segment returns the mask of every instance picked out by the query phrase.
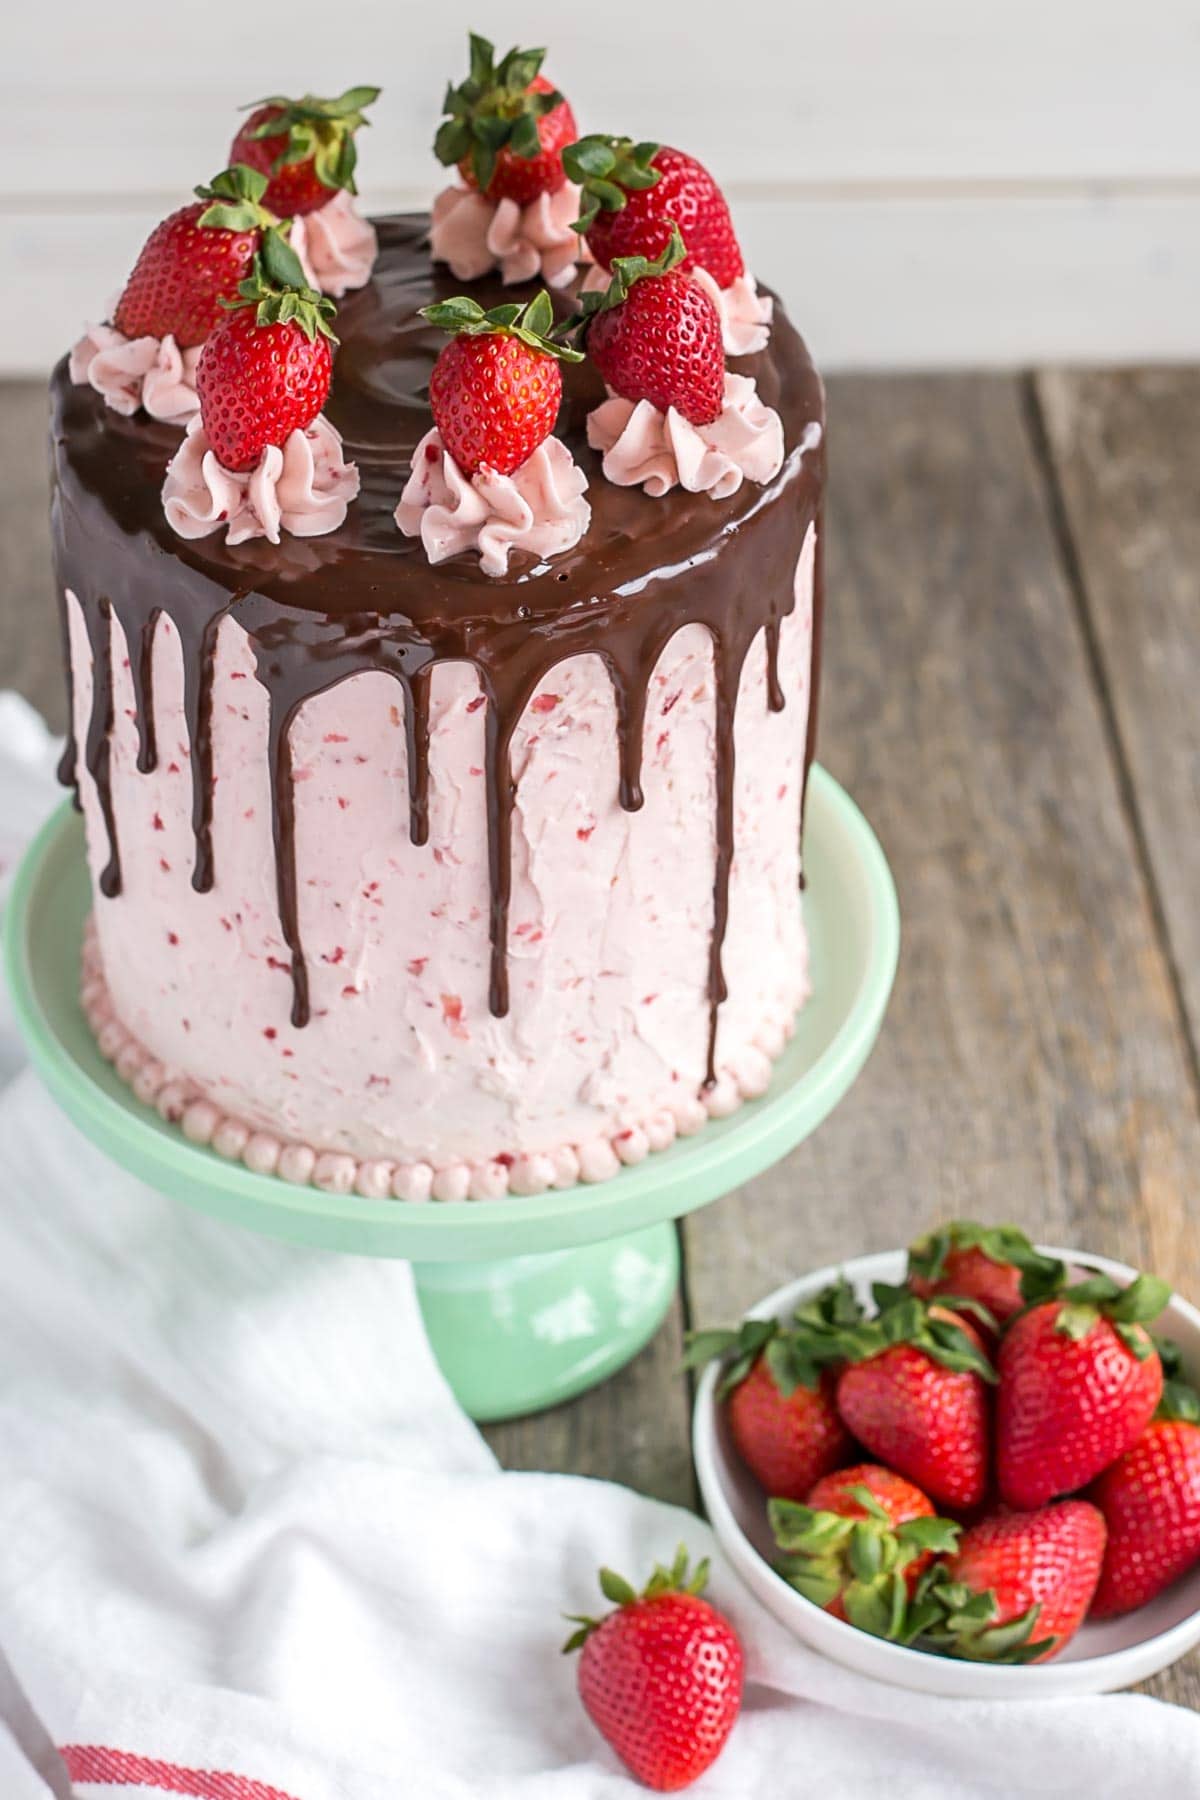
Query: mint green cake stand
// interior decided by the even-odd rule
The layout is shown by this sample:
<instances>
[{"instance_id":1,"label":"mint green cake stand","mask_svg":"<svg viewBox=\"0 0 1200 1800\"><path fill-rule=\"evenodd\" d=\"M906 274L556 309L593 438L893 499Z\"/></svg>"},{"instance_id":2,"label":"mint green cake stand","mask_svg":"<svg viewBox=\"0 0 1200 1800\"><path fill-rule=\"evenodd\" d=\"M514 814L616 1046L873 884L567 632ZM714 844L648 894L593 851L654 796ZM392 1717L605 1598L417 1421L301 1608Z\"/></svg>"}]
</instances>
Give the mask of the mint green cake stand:
<instances>
[{"instance_id":1,"label":"mint green cake stand","mask_svg":"<svg viewBox=\"0 0 1200 1800\"><path fill-rule=\"evenodd\" d=\"M890 994L898 956L899 920L894 884L880 846L859 810L827 772L812 769L806 830L807 916L815 990L777 1067L769 1094L602 1184L494 1202L410 1204L336 1196L254 1173L190 1142L134 1097L100 1053L78 1003L78 973L82 931L91 900L80 817L65 804L30 846L17 874L5 918L5 962L17 1018L33 1062L58 1102L87 1136L129 1171L165 1194L211 1215L303 1246L411 1260L426 1327L439 1362L461 1403L477 1420L515 1416L565 1400L611 1375L650 1339L670 1305L679 1273L674 1220L755 1177L812 1132L850 1088L873 1046Z\"/></svg>"}]
</instances>

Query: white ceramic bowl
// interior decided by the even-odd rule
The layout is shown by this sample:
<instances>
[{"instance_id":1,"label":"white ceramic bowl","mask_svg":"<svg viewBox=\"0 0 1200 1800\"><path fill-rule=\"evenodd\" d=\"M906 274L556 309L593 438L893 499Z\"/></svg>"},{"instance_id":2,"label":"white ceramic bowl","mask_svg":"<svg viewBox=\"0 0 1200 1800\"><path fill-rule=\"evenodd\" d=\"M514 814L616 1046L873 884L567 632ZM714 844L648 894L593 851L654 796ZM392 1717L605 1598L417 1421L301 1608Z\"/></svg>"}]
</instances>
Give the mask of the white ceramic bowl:
<instances>
[{"instance_id":1,"label":"white ceramic bowl","mask_svg":"<svg viewBox=\"0 0 1200 1800\"><path fill-rule=\"evenodd\" d=\"M765 1494L735 1453L716 1397L718 1369L710 1364L701 1378L694 1411L693 1442L696 1469L707 1512L722 1549L751 1592L797 1637L836 1662L897 1686L932 1694L987 1699L1055 1697L1103 1692L1125 1687L1163 1669L1200 1642L1200 1565L1146 1607L1123 1617L1084 1626L1059 1657L1043 1665L990 1667L891 1644L837 1620L792 1589L770 1566L774 1548L766 1517ZM844 1271L863 1301L869 1301L872 1282L900 1283L905 1275L906 1253L894 1251L867 1256L810 1274L777 1290L752 1309L753 1317L784 1317ZM1200 1372L1200 1311L1175 1296L1153 1329L1178 1344L1193 1380ZM1049 1248L1048 1253L1128 1281L1135 1272L1120 1263L1077 1252Z\"/></svg>"}]
</instances>

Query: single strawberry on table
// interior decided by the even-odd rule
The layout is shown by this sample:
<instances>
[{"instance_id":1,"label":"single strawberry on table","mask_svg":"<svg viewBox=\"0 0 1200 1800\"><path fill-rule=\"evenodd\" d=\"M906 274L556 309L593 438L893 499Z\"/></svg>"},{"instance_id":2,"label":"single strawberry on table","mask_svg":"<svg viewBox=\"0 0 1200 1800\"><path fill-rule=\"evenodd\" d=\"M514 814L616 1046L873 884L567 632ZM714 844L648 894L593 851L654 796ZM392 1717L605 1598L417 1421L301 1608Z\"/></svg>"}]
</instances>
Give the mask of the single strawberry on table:
<instances>
[{"instance_id":1,"label":"single strawberry on table","mask_svg":"<svg viewBox=\"0 0 1200 1800\"><path fill-rule=\"evenodd\" d=\"M493 201L511 200L522 207L562 187L566 179L561 151L577 137L577 126L569 103L540 72L545 49L511 49L497 65L493 44L474 33L470 34L470 67L467 79L458 86L448 85L442 110L448 115L436 132L434 153L444 165L457 165L463 180Z\"/></svg>"},{"instance_id":2,"label":"single strawberry on table","mask_svg":"<svg viewBox=\"0 0 1200 1800\"><path fill-rule=\"evenodd\" d=\"M908 1254L908 1287L924 1300L946 1295L970 1297L985 1306L1002 1328L1032 1299L1050 1295L1063 1279L1063 1264L1037 1250L1023 1232L1011 1225L985 1227L971 1221L955 1220L930 1232L910 1246Z\"/></svg>"},{"instance_id":3,"label":"single strawberry on table","mask_svg":"<svg viewBox=\"0 0 1200 1800\"><path fill-rule=\"evenodd\" d=\"M642 1593L607 1568L599 1575L602 1592L615 1608L601 1619L571 1616L578 1628L563 1647L566 1652L582 1649L577 1683L584 1707L603 1736L639 1780L656 1791L676 1791L697 1779L718 1758L739 1713L744 1679L743 1653L737 1635L724 1616L700 1596L709 1572L706 1560L691 1574L686 1551L681 1546L671 1570L657 1567Z\"/></svg>"},{"instance_id":4,"label":"single strawberry on table","mask_svg":"<svg viewBox=\"0 0 1200 1800\"><path fill-rule=\"evenodd\" d=\"M996 1427L998 1476L1001 1495L1009 1506L1028 1510L1084 1487L1135 1443L1158 1407L1163 1388L1163 1365L1145 1324L1157 1317L1169 1299L1170 1287L1156 1277L1142 1275L1123 1290L1107 1275L1095 1275L1019 1315L1009 1327L999 1349Z\"/></svg>"},{"instance_id":5,"label":"single strawberry on table","mask_svg":"<svg viewBox=\"0 0 1200 1800\"><path fill-rule=\"evenodd\" d=\"M684 1364L694 1368L716 1356L730 1358L717 1390L737 1452L768 1495L798 1501L806 1499L816 1480L850 1460L855 1444L836 1410L834 1366L844 1355L842 1334L858 1323L863 1312L845 1280L830 1286L795 1311L790 1320L747 1319L737 1331L708 1330L690 1334Z\"/></svg>"},{"instance_id":6,"label":"single strawberry on table","mask_svg":"<svg viewBox=\"0 0 1200 1800\"><path fill-rule=\"evenodd\" d=\"M1146 1604L1200 1561L1200 1395L1178 1376L1178 1350L1173 1344L1158 1344L1167 1378L1161 1408L1133 1446L1104 1472L1089 1491L1089 1497L1105 1516L1109 1538L1103 1568L1092 1609L1095 1619L1116 1616Z\"/></svg>"},{"instance_id":7,"label":"single strawberry on table","mask_svg":"<svg viewBox=\"0 0 1200 1800\"><path fill-rule=\"evenodd\" d=\"M267 181L258 171L239 165L222 171L209 185L195 189L198 200L176 211L158 225L147 239L117 304L112 324L128 338L173 336L181 349L200 345L223 316L223 302L234 300L240 283L248 277L265 231L278 221L264 203Z\"/></svg>"},{"instance_id":8,"label":"single strawberry on table","mask_svg":"<svg viewBox=\"0 0 1200 1800\"><path fill-rule=\"evenodd\" d=\"M229 161L249 166L268 178L264 202L280 218L305 214L323 207L338 190L355 194L356 131L368 123L364 110L380 95L377 87L357 86L332 99L308 94L297 100L282 95L251 103L252 112L233 140Z\"/></svg>"},{"instance_id":9,"label":"single strawberry on table","mask_svg":"<svg viewBox=\"0 0 1200 1800\"><path fill-rule=\"evenodd\" d=\"M525 305L510 303L485 312L475 301L463 295L423 308L421 316L452 335L435 362L430 381L430 400L434 421L449 455L463 472L472 475L484 467L508 476L521 466L554 429L562 397L561 361L582 361L582 353L551 337L554 307L544 289Z\"/></svg>"},{"instance_id":10,"label":"single strawberry on table","mask_svg":"<svg viewBox=\"0 0 1200 1800\"><path fill-rule=\"evenodd\" d=\"M985 1499L989 1475L990 1405L988 1389L997 1379L978 1332L964 1311L925 1302L912 1295L880 1289L884 1309L861 1329L851 1360L838 1377L837 1406L853 1436L877 1458L917 1484L935 1503L956 1510L971 1510ZM974 1312L987 1327L991 1316L965 1299L959 1305Z\"/></svg>"},{"instance_id":11,"label":"single strawberry on table","mask_svg":"<svg viewBox=\"0 0 1200 1800\"><path fill-rule=\"evenodd\" d=\"M333 304L306 286L298 259L278 230L266 232L259 257L205 343L197 369L196 383L204 432L218 462L231 471L253 470L267 445L282 446L293 430L306 428L321 411L331 383L333 335L329 323L335 311Z\"/></svg>"},{"instance_id":12,"label":"single strawberry on table","mask_svg":"<svg viewBox=\"0 0 1200 1800\"><path fill-rule=\"evenodd\" d=\"M577 318L588 355L613 393L633 402L645 400L665 414L671 407L695 426L710 424L721 414L725 390L725 364L720 319L710 298L682 271L683 245L677 227L671 227L664 250L652 260L640 255L616 259L608 289L581 295Z\"/></svg>"},{"instance_id":13,"label":"single strawberry on table","mask_svg":"<svg viewBox=\"0 0 1200 1800\"><path fill-rule=\"evenodd\" d=\"M920 1580L936 1555L954 1551L961 1527L937 1516L928 1496L908 1480L877 1464L860 1464L828 1475L814 1485L804 1504L772 1498L768 1510L771 1529L782 1553L774 1567L798 1592L834 1616L876 1636L909 1644L929 1622L925 1611L913 1604Z\"/></svg>"},{"instance_id":14,"label":"single strawberry on table","mask_svg":"<svg viewBox=\"0 0 1200 1800\"><path fill-rule=\"evenodd\" d=\"M675 228L681 233L685 251L679 267L686 274L699 265L709 273L719 288L727 288L746 272L727 202L715 180L698 161L680 150L650 142L636 143L626 138L589 135L570 145L562 155L567 174L581 186L581 213L577 224L598 264L610 270L617 259L639 255L651 260L663 254Z\"/></svg>"},{"instance_id":15,"label":"single strawberry on table","mask_svg":"<svg viewBox=\"0 0 1200 1800\"><path fill-rule=\"evenodd\" d=\"M1105 1520L1097 1508L1086 1501L1069 1499L1029 1512L996 1513L965 1530L957 1549L924 1578L917 1598L941 1616L925 1628L929 1646L968 1660L1019 1663L1049 1660L1066 1646L1086 1617L1100 1574L1106 1539Z\"/></svg>"}]
</instances>

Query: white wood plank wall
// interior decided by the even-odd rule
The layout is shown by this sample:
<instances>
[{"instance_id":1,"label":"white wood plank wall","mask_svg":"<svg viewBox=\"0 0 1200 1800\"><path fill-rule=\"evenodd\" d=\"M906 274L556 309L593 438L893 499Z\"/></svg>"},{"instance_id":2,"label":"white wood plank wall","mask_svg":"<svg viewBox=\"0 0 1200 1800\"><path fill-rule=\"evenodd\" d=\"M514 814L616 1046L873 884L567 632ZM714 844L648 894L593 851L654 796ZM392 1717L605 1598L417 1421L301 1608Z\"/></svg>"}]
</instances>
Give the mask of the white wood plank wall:
<instances>
[{"instance_id":1,"label":"white wood plank wall","mask_svg":"<svg viewBox=\"0 0 1200 1800\"><path fill-rule=\"evenodd\" d=\"M372 210L424 204L441 176L428 151L445 79L462 69L469 24L507 45L552 37L548 71L570 96L582 127L657 136L698 153L726 186L752 267L780 289L827 368L1200 358L1200 2L1189 0L865 0L607 0L603 7L488 4L486 0L292 0L270 7L216 0L201 8L170 7L161 0L57 0L41 5L9 0L0 29L0 250L9 324L0 337L0 373L43 370L65 346L82 315L98 316L152 224L223 164L238 104L270 91L336 91L353 81L377 81L386 89L362 145L362 191Z\"/></svg>"}]
</instances>

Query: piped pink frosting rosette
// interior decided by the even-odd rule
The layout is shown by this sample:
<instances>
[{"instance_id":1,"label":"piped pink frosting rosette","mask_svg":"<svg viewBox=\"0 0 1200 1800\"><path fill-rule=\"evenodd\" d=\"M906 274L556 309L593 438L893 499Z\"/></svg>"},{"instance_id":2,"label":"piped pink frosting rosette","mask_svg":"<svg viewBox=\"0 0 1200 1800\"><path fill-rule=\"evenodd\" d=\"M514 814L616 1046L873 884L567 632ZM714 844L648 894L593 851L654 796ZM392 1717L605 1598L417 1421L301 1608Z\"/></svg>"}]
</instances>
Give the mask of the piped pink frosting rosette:
<instances>
[{"instance_id":1,"label":"piped pink frosting rosette","mask_svg":"<svg viewBox=\"0 0 1200 1800\"><path fill-rule=\"evenodd\" d=\"M166 518L177 535L196 540L224 528L230 546L261 536L277 545L282 530L300 537L323 535L338 529L359 489L358 467L343 460L341 436L322 413L303 430L293 430L282 447L268 445L253 471L228 471L212 452L199 415L192 419L182 445L168 467L162 495Z\"/></svg>"},{"instance_id":2,"label":"piped pink frosting rosette","mask_svg":"<svg viewBox=\"0 0 1200 1800\"><path fill-rule=\"evenodd\" d=\"M374 226L359 213L354 197L347 190L339 190L325 205L310 213L298 216L292 222L289 240L299 259L310 287L335 299L364 286L370 278L378 253L378 241Z\"/></svg>"},{"instance_id":3,"label":"piped pink frosting rosette","mask_svg":"<svg viewBox=\"0 0 1200 1800\"><path fill-rule=\"evenodd\" d=\"M708 270L698 267L693 270L693 278L713 302L721 323L723 348L727 356L744 356L764 350L768 342L773 315L773 300L768 296L759 295L754 277L747 270L725 289L720 288Z\"/></svg>"},{"instance_id":4,"label":"piped pink frosting rosette","mask_svg":"<svg viewBox=\"0 0 1200 1800\"><path fill-rule=\"evenodd\" d=\"M148 335L131 340L110 324L89 324L69 354L69 372L72 382L90 385L114 411L129 417L141 407L152 417L163 422L182 424L197 413L199 405L194 378L202 346L181 350L170 333L161 339Z\"/></svg>"},{"instance_id":5,"label":"piped pink frosting rosette","mask_svg":"<svg viewBox=\"0 0 1200 1800\"><path fill-rule=\"evenodd\" d=\"M726 372L722 410L714 422L697 427L672 407L664 413L645 400L634 402L612 394L587 419L587 437L592 448L601 452L604 476L618 486L641 486L650 497L661 497L677 486L721 500L734 494L746 479L762 484L772 480L782 466L784 455L783 427L779 415L759 399L754 379Z\"/></svg>"},{"instance_id":6,"label":"piped pink frosting rosette","mask_svg":"<svg viewBox=\"0 0 1200 1800\"><path fill-rule=\"evenodd\" d=\"M592 510L584 497L587 479L561 440L549 436L517 470L506 476L486 467L466 476L446 450L436 426L428 432L414 451L412 471L395 512L396 523L405 536L420 537L431 565L460 553L477 550L482 571L489 576L504 576L512 550L524 550L544 559L574 547L588 527Z\"/></svg>"},{"instance_id":7,"label":"piped pink frosting rosette","mask_svg":"<svg viewBox=\"0 0 1200 1800\"><path fill-rule=\"evenodd\" d=\"M585 242L571 227L579 214L579 187L567 181L553 193L545 193L524 207L507 198L493 203L476 190L460 184L453 184L437 194L432 207L431 250L434 260L447 263L457 279L469 282L499 267L504 284L510 285L539 279L554 289L568 286L575 277L578 264L591 260Z\"/></svg>"}]
</instances>

